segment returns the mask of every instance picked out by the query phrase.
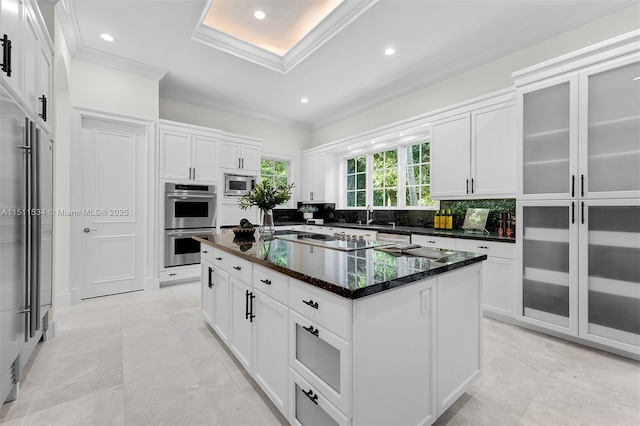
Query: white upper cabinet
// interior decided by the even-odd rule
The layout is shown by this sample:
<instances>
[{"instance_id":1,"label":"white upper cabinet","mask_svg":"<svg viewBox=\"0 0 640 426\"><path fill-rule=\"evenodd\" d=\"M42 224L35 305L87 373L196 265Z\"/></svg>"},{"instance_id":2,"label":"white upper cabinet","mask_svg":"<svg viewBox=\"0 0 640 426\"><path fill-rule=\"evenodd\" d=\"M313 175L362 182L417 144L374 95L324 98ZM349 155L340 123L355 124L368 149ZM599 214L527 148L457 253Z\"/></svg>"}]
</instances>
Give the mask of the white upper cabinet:
<instances>
[{"instance_id":1,"label":"white upper cabinet","mask_svg":"<svg viewBox=\"0 0 640 426\"><path fill-rule=\"evenodd\" d=\"M25 107L46 131L51 131L52 109L52 69L53 45L50 39L39 11L35 2L27 2L23 0L0 0L0 48L2 52L0 77L22 102Z\"/></svg>"},{"instance_id":2,"label":"white upper cabinet","mask_svg":"<svg viewBox=\"0 0 640 426\"><path fill-rule=\"evenodd\" d=\"M435 199L446 199L492 197L513 197L515 193L515 173L516 115L515 102L509 101L483 107L487 102L469 107L470 111L433 122L432 134L431 196Z\"/></svg>"},{"instance_id":3,"label":"white upper cabinet","mask_svg":"<svg viewBox=\"0 0 640 426\"><path fill-rule=\"evenodd\" d=\"M640 197L640 79L640 57L639 46L640 32L635 32L514 74L518 88L518 108L520 119L518 154L519 171L518 199L635 198Z\"/></svg>"},{"instance_id":4,"label":"white upper cabinet","mask_svg":"<svg viewBox=\"0 0 640 426\"><path fill-rule=\"evenodd\" d=\"M337 203L335 189L337 184L336 179L337 172L335 156L327 153L321 153L301 157L301 164L300 201L326 202Z\"/></svg>"},{"instance_id":5,"label":"white upper cabinet","mask_svg":"<svg viewBox=\"0 0 640 426\"><path fill-rule=\"evenodd\" d=\"M160 127L159 133L160 147L160 178L167 179L204 182L216 182L216 148L219 138L219 133L213 132L205 132L200 129L195 129L163 123Z\"/></svg>"},{"instance_id":6,"label":"white upper cabinet","mask_svg":"<svg viewBox=\"0 0 640 426\"><path fill-rule=\"evenodd\" d=\"M250 172L253 174L259 172L260 167L261 145L261 141L257 139L226 133L222 135L222 140L219 145L218 154L219 167L227 169L233 169L241 174L243 173Z\"/></svg>"}]
</instances>

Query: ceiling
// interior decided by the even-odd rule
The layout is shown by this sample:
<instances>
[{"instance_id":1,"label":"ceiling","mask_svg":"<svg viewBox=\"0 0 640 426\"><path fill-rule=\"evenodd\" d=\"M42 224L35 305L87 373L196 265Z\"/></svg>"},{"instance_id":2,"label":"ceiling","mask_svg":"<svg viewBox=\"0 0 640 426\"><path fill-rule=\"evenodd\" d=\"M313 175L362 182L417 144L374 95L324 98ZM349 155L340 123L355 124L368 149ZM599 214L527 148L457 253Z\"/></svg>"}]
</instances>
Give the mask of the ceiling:
<instances>
[{"instance_id":1,"label":"ceiling","mask_svg":"<svg viewBox=\"0 0 640 426\"><path fill-rule=\"evenodd\" d=\"M234 50L230 44L221 44L202 32L202 23L212 0L126 0L61 0L63 28L73 55L91 61L160 77L160 96L186 102L269 119L301 128L316 129L520 49L614 12L636 2L609 0L499 1L463 0L346 0L291 51L298 49L296 57L287 63L278 64L265 55L266 50L251 45ZM214 0L235 13L253 13L254 5L262 3L266 9L270 3L291 8L313 0L260 1ZM101 33L110 33L116 41L108 42L100 38ZM395 55L387 56L384 52L389 47L395 48ZM269 13L262 23L276 17ZM278 60L288 59L279 53Z\"/></svg>"}]
</instances>

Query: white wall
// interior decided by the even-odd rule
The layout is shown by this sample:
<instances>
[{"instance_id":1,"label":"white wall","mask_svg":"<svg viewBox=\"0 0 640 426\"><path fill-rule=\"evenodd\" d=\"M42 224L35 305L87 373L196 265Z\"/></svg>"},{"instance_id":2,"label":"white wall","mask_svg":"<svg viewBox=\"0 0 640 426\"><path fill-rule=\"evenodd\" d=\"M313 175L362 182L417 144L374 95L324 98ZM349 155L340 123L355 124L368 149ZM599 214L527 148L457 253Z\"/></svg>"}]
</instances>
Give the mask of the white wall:
<instances>
[{"instance_id":1,"label":"white wall","mask_svg":"<svg viewBox=\"0 0 640 426\"><path fill-rule=\"evenodd\" d=\"M312 132L312 143L314 147L345 138L404 119L422 114L498 90L513 86L512 73L516 71L631 31L640 28L640 3L606 17L501 58L425 88L395 99L364 112Z\"/></svg>"},{"instance_id":2,"label":"white wall","mask_svg":"<svg viewBox=\"0 0 640 426\"><path fill-rule=\"evenodd\" d=\"M143 119L158 120L159 88L159 79L151 78L118 70L77 59L73 59L70 80L71 106L85 108Z\"/></svg>"},{"instance_id":3,"label":"white wall","mask_svg":"<svg viewBox=\"0 0 640 426\"><path fill-rule=\"evenodd\" d=\"M262 150L263 154L268 154L295 157L303 150L311 147L311 132L277 123L269 120L254 117L244 116L211 108L194 105L166 98L160 98L160 118L170 120L213 128L229 132L263 139L263 145Z\"/></svg>"}]
</instances>

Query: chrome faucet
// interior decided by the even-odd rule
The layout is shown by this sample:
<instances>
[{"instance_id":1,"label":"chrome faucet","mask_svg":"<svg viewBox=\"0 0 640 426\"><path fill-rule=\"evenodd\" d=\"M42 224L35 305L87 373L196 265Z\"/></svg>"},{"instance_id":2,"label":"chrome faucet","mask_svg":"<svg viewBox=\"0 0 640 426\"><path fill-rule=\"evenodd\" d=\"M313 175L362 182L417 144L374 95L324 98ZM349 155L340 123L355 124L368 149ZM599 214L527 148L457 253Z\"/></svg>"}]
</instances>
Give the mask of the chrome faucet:
<instances>
[{"instance_id":1,"label":"chrome faucet","mask_svg":"<svg viewBox=\"0 0 640 426\"><path fill-rule=\"evenodd\" d=\"M372 216L373 210L371 206L369 205L367 205L366 212L366 224L371 224L373 221Z\"/></svg>"}]
</instances>

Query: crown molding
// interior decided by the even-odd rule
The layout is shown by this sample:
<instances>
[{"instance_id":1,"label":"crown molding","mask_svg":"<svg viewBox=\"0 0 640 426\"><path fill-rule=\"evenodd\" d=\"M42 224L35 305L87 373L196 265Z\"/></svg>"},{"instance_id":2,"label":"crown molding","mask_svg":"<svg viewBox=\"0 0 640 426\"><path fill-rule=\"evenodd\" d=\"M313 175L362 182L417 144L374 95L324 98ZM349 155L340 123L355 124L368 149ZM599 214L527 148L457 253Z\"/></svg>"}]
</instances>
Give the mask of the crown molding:
<instances>
[{"instance_id":1,"label":"crown molding","mask_svg":"<svg viewBox=\"0 0 640 426\"><path fill-rule=\"evenodd\" d=\"M352 0L344 1L288 52L282 56L273 53L213 28L202 24L213 0L208 0L192 35L192 40L197 41L211 47L272 70L285 74L291 70L346 27L377 2L379 0Z\"/></svg>"},{"instance_id":2,"label":"crown molding","mask_svg":"<svg viewBox=\"0 0 640 426\"><path fill-rule=\"evenodd\" d=\"M159 80L165 75L167 71L138 62L126 59L118 56L100 52L84 46L79 28L73 1L69 0L60 0L56 6L57 15L65 38L72 57L94 63L99 65L116 69L154 79Z\"/></svg>"}]
</instances>

